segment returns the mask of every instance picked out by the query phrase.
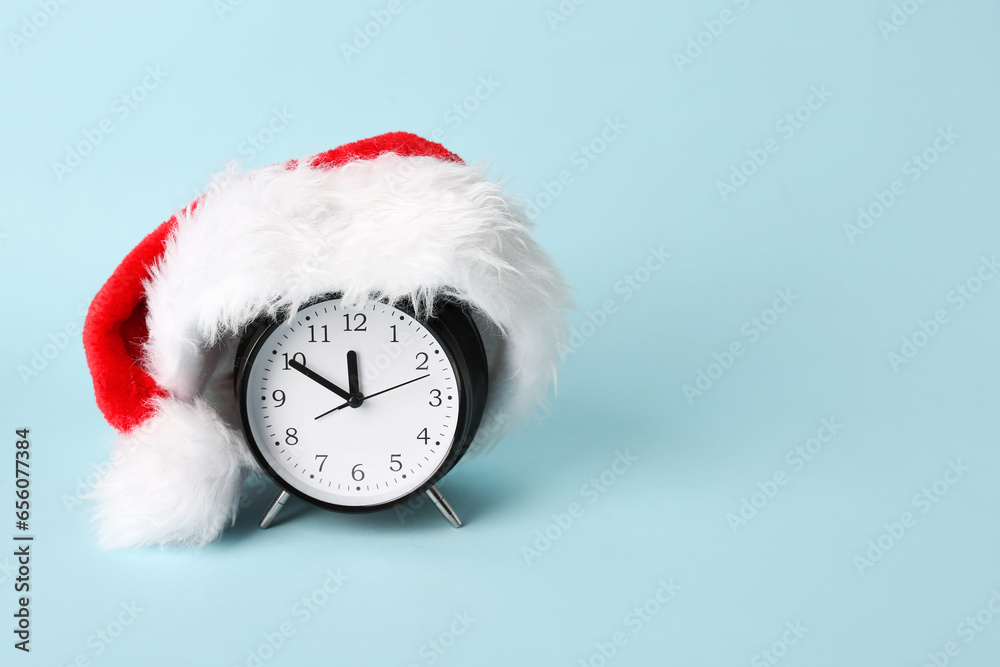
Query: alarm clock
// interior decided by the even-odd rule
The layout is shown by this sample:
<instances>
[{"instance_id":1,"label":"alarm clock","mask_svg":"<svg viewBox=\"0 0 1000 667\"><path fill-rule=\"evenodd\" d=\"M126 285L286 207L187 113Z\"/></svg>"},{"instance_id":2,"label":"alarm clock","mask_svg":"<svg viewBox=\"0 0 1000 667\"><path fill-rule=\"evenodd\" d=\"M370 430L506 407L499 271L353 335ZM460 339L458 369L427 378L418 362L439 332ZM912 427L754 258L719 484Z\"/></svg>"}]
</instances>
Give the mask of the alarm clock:
<instances>
[{"instance_id":1,"label":"alarm clock","mask_svg":"<svg viewBox=\"0 0 1000 667\"><path fill-rule=\"evenodd\" d=\"M291 494L326 510L357 513L386 509L425 493L454 527L462 522L434 485L464 456L480 425L488 394L487 358L481 334L468 307L451 299L438 299L427 317L419 317L410 302L392 303L372 298L351 304L336 294L319 298L293 312L254 322L238 345L234 373L234 386L246 443L260 467L282 489L262 517L260 527L268 528Z\"/></svg>"}]
</instances>

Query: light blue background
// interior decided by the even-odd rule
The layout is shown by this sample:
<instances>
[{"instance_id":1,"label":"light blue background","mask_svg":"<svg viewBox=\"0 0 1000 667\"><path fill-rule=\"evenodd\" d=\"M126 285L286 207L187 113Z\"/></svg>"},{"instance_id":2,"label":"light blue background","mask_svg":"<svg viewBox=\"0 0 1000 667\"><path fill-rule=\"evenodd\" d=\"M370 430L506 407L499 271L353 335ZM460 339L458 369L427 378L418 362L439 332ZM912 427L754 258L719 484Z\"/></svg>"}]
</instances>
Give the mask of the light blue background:
<instances>
[{"instance_id":1,"label":"light blue background","mask_svg":"<svg viewBox=\"0 0 1000 667\"><path fill-rule=\"evenodd\" d=\"M0 280L4 306L0 491L0 541L13 531L14 428L31 427L33 488L32 654L22 656L3 625L2 664L69 665L81 655L93 665L243 665L284 622L295 631L261 664L425 665L603 665L598 645L624 635L608 665L765 665L764 649L782 653L781 665L923 665L952 640L959 651L949 665L995 665L1000 652L1000 618L970 636L959 627L1000 589L997 314L1000 281L988 282L960 311L948 295L1000 249L998 228L1000 7L985 0L902 2L914 13L898 30L884 34L878 22L892 20L893 2L588 2L552 26L558 2L401 2L402 11L349 62L340 47L389 3L245 2L221 14L214 3L72 2L16 49L10 40L40 8L33 0L5 3L0 52L3 142ZM82 326L82 310L130 247L204 187L210 175L241 154L247 167L263 166L397 128L445 137L442 142L470 162L487 161L512 190L543 204L536 231L575 289L577 347L567 356L549 417L453 472L440 486L468 525L455 532L427 505L402 523L393 513L346 517L295 506L267 533L254 525L273 488L246 487L251 506L222 540L203 549L102 552L93 545L85 505L67 504L108 452L114 434L96 409L78 333L33 377L19 373L45 345ZM879 220L851 244L844 229L897 178L906 188ZM51 165L107 117L115 129L61 181ZM716 185L771 137L778 150L725 202ZM941 308L949 319L907 364L893 368L888 358ZM855 561L906 511L917 521L863 574ZM787 482L737 531L727 517L780 470ZM905 162L930 147L942 127L959 137L916 182L903 171ZM814 436L825 417L843 428L799 471L785 455ZM745 351L699 396L685 397L688 386L737 340ZM778 289L798 298L754 343L743 327L771 307ZM775 125L808 101L813 86L833 93L790 138ZM295 606L338 570L349 579L305 620ZM147 66L166 75L124 119L114 101L142 83ZM609 118L627 126L583 172L578 150L600 136ZM933 506L913 504L957 460L969 469ZM295 117L261 150L250 156L243 142L267 126L276 108ZM601 494L582 487L611 466L619 450L638 459ZM500 85L457 125L448 111L474 93L482 76ZM10 625L15 600L9 557L0 557L0 614ZM109 646L97 639L133 601L143 611ZM537 198L565 169L573 179L555 199ZM672 258L648 276L640 268L661 245ZM686 66L675 60L701 32L706 47ZM546 529L557 537L537 558L524 555ZM583 511L566 530L552 526L574 501ZM668 603L651 602L662 580L681 588ZM629 613L646 604L657 612L637 627ZM460 636L450 635L456 613L474 619ZM786 623L806 630L785 653ZM649 279L626 300L625 275ZM585 324L610 299L612 314Z\"/></svg>"}]
</instances>

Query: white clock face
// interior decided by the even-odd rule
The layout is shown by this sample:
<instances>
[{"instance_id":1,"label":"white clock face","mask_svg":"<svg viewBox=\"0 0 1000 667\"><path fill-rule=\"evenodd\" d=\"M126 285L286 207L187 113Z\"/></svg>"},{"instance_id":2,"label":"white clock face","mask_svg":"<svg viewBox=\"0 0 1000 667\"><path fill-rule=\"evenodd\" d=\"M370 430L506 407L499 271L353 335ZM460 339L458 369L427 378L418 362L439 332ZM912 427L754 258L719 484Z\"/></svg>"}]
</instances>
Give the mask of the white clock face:
<instances>
[{"instance_id":1,"label":"white clock face","mask_svg":"<svg viewBox=\"0 0 1000 667\"><path fill-rule=\"evenodd\" d=\"M338 298L303 307L290 322L279 325L259 344L245 383L245 414L252 437L266 462L288 485L317 500L338 506L359 507L388 503L409 494L433 476L446 459L458 429L460 400L459 383L452 360L433 333L411 315L383 303L371 300L349 309Z\"/></svg>"}]
</instances>

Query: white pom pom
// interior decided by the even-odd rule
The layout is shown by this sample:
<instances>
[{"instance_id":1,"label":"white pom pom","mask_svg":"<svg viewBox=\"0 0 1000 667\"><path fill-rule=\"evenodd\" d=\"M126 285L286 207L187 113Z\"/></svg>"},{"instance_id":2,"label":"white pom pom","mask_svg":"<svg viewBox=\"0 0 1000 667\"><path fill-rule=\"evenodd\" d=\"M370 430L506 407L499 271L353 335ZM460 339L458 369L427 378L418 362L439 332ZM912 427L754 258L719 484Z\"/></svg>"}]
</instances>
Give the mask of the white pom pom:
<instances>
[{"instance_id":1,"label":"white pom pom","mask_svg":"<svg viewBox=\"0 0 1000 667\"><path fill-rule=\"evenodd\" d=\"M96 486L90 497L99 502L94 518L98 525L97 538L102 547L113 549L158 544L177 543L200 546L216 538L235 518L241 486L247 472L253 465L241 435L227 426L207 403L199 398L190 403L169 399L158 399L154 416L136 430L120 438L112 458L112 470Z\"/></svg>"}]
</instances>

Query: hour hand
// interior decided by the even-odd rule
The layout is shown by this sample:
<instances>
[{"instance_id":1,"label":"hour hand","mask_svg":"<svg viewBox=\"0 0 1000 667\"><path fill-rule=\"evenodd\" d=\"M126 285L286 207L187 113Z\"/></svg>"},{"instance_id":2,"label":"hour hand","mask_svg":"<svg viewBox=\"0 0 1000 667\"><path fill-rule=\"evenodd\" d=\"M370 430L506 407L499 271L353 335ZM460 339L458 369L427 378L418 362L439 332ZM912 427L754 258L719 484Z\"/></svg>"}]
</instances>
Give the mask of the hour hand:
<instances>
[{"instance_id":1,"label":"hour hand","mask_svg":"<svg viewBox=\"0 0 1000 667\"><path fill-rule=\"evenodd\" d=\"M351 400L351 394L345 391L325 378L321 376L294 359L289 359L288 365L339 396L345 400Z\"/></svg>"},{"instance_id":2,"label":"hour hand","mask_svg":"<svg viewBox=\"0 0 1000 667\"><path fill-rule=\"evenodd\" d=\"M359 375L358 358L356 351L352 350L347 352L347 360L349 383L349 391L352 396L358 397L362 397L363 395L360 389Z\"/></svg>"}]
</instances>

